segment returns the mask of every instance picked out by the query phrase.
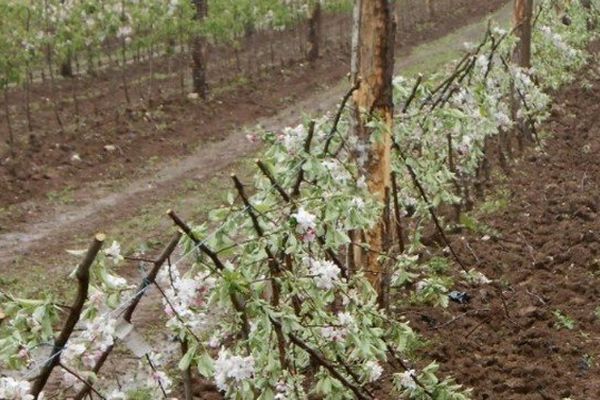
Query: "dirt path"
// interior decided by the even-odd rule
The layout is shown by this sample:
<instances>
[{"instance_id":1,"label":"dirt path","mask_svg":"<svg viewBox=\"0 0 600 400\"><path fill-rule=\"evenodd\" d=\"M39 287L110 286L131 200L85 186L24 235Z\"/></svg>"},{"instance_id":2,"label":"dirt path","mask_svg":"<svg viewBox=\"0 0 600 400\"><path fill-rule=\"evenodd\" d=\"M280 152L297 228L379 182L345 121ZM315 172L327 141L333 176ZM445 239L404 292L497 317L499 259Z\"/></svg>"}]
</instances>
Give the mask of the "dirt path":
<instances>
[{"instance_id":1,"label":"dirt path","mask_svg":"<svg viewBox=\"0 0 600 400\"><path fill-rule=\"evenodd\" d=\"M207 189L209 179L232 169L240 159L255 154L260 149L245 139L246 131L257 124L274 131L299 122L300 115L318 115L334 107L347 88L344 82L318 90L269 117L260 119L245 128L235 129L226 135L223 140L206 143L194 150L191 155L161 164L137 179L125 180L118 183L108 182L102 185L81 183L80 187L64 195L70 197L68 204L38 201L29 204L30 213L25 215L21 223L11 224L9 232L0 234L0 274L14 278L15 268L19 268L18 278L34 265L44 265L43 269L46 273L55 269L52 265L59 265L65 248L79 245L97 231L115 231L115 227L134 216L142 219L151 207L162 203L201 204L212 194L206 192L216 190L220 193L229 188L227 179L223 179L219 187ZM445 37L414 49L408 54L399 54L397 66L399 72L408 74L432 69L456 55L466 41L477 41L485 28L485 22L481 21L459 30ZM506 6L493 16L498 21L508 21L511 6ZM141 226L128 234L149 236L147 229ZM197 189L186 194L181 187L191 181ZM103 171L97 171L101 177Z\"/></svg>"},{"instance_id":2,"label":"dirt path","mask_svg":"<svg viewBox=\"0 0 600 400\"><path fill-rule=\"evenodd\" d=\"M475 266L496 282L495 286L476 287L460 286L456 290L467 290L474 298L468 305L452 304L448 310L410 309L412 323L434 344L424 357L438 359L444 371L455 376L459 382L474 388L474 399L533 400L600 399L599 359L600 355L600 159L600 66L596 64L586 69L574 82L556 95L551 118L542 130L552 135L545 144L544 154L532 153L512 167L513 174L504 182L496 182L495 192L487 203L491 213L483 213L480 222L489 227L483 232L466 234L455 239L453 243L470 266ZM504 295L505 306L498 295L499 287ZM594 87L584 89L588 83Z\"/></svg>"}]
</instances>

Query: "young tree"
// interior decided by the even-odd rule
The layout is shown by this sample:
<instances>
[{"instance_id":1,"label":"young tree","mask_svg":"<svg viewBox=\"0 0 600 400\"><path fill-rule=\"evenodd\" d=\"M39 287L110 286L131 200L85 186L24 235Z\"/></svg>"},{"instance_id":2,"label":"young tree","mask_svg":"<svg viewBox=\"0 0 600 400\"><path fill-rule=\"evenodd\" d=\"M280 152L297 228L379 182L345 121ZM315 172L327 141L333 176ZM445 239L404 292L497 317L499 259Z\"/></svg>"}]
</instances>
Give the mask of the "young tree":
<instances>
[{"instance_id":1,"label":"young tree","mask_svg":"<svg viewBox=\"0 0 600 400\"><path fill-rule=\"evenodd\" d=\"M391 185L390 180L391 170L390 159L391 137L393 118L393 97L392 82L394 66L395 26L394 20L393 5L392 0L356 0L353 19L352 71L351 78L358 87L353 96L353 121L355 133L367 152L366 162L361 166L369 189L381 203L387 204ZM362 235L369 247L369 251L353 247L355 267L364 269L368 278L375 288L380 290L381 286L383 269L377 255L384 250L386 225L383 216L375 227ZM383 122L375 128L371 123L376 119Z\"/></svg>"},{"instance_id":2,"label":"young tree","mask_svg":"<svg viewBox=\"0 0 600 400\"><path fill-rule=\"evenodd\" d=\"M205 39L201 33L196 33L192 40L192 59L193 63L192 72L194 90L201 98L206 99L208 92L208 87L206 73L206 63L207 59L206 50L206 43ZM208 7L207 0L192 0L195 8L195 20L200 24L202 23L208 14Z\"/></svg>"}]
</instances>

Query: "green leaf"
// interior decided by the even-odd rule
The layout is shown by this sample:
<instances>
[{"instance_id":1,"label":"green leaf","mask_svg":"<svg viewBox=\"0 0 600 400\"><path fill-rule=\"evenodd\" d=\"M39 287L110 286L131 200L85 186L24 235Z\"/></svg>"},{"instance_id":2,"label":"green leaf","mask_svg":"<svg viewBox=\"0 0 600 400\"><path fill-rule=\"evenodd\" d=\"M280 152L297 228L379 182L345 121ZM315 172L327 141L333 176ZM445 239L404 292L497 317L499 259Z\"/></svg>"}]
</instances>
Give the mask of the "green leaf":
<instances>
[{"instance_id":1,"label":"green leaf","mask_svg":"<svg viewBox=\"0 0 600 400\"><path fill-rule=\"evenodd\" d=\"M211 378L214 374L214 361L207 353L203 353L197 360L197 364L198 372L203 376L207 378Z\"/></svg>"},{"instance_id":2,"label":"green leaf","mask_svg":"<svg viewBox=\"0 0 600 400\"><path fill-rule=\"evenodd\" d=\"M192 362L196 353L198 347L197 343L194 343L187 351L185 355L183 356L178 365L178 368L183 371L188 369Z\"/></svg>"}]
</instances>

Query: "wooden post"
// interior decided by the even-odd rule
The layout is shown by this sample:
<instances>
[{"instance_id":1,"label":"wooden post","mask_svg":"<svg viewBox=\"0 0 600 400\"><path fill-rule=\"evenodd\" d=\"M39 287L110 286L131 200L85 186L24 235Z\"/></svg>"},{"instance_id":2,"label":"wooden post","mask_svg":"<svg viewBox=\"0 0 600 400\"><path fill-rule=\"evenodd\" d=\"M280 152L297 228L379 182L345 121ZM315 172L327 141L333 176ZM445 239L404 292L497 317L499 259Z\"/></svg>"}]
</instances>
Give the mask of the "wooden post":
<instances>
[{"instance_id":1,"label":"wooden post","mask_svg":"<svg viewBox=\"0 0 600 400\"><path fill-rule=\"evenodd\" d=\"M369 190L381 203L387 204L391 186L391 171L390 156L393 115L393 93L392 82L394 66L395 29L393 2L389 0L355 0L353 28L353 46L351 80L358 88L353 95L353 126L354 132L367 151L365 164L361 166L362 172L365 176ZM377 255L384 251L385 235L389 230L389 222L382 217L376 226L364 234L369 250L354 247L354 261L356 268L364 270L368 279L380 293L383 269ZM383 122L381 128L370 128L366 125L375 118ZM372 140L375 133L377 140Z\"/></svg>"},{"instance_id":2,"label":"wooden post","mask_svg":"<svg viewBox=\"0 0 600 400\"><path fill-rule=\"evenodd\" d=\"M192 70L193 84L194 90L202 99L206 99L208 92L208 87L206 74L207 66L206 42L203 36L198 33L192 40L192 59L193 63ZM195 19L200 25L208 14L208 7L207 0L192 0L196 10Z\"/></svg>"}]
</instances>

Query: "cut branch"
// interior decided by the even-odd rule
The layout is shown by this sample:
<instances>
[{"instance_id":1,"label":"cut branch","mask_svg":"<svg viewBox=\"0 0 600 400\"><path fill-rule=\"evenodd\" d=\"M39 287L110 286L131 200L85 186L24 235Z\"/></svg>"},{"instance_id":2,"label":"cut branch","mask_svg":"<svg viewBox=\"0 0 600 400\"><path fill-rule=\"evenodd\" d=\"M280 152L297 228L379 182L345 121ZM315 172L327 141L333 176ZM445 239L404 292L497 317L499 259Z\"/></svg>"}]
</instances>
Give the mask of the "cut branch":
<instances>
[{"instance_id":1,"label":"cut branch","mask_svg":"<svg viewBox=\"0 0 600 400\"><path fill-rule=\"evenodd\" d=\"M72 333L79 319L88 295L90 276L89 270L102 246L106 236L102 234L97 234L89 247L85 257L79 265L76 271L76 276L78 283L78 288L76 298L71 308L67 319L58 337L55 339L51 355L49 359L42 368L40 373L33 384L31 393L36 400L47 382L53 370L60 362L60 356Z\"/></svg>"}]
</instances>

